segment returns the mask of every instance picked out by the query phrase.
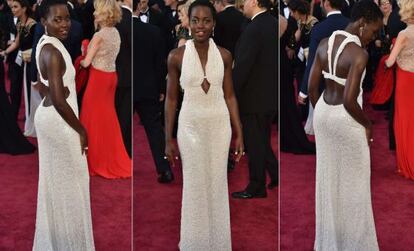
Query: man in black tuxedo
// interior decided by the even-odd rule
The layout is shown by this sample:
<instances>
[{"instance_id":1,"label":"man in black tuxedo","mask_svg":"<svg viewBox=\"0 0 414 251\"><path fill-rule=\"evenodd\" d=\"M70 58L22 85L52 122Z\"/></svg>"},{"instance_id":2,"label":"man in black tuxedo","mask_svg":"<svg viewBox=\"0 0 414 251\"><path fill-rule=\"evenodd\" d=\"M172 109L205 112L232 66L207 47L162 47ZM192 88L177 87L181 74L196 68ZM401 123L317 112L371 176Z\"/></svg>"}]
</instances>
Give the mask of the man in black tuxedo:
<instances>
[{"instance_id":1,"label":"man in black tuxedo","mask_svg":"<svg viewBox=\"0 0 414 251\"><path fill-rule=\"evenodd\" d=\"M165 51L165 44L162 38L160 29L153 25L141 22L138 15L133 15L133 37L134 41L133 56L134 111L138 113L146 133L158 175L158 182L163 183L170 183L174 178L169 163L164 157L165 145L165 137L162 125L162 118L161 114L163 101L165 96L165 78L166 74ZM134 4L135 14L139 14L140 10L135 7L140 0L134 0Z\"/></svg>"},{"instance_id":2,"label":"man in black tuxedo","mask_svg":"<svg viewBox=\"0 0 414 251\"><path fill-rule=\"evenodd\" d=\"M139 12L137 16L139 17L140 21L144 23L148 23L159 27L161 28L163 24L163 15L158 11L149 7L148 4L148 0L140 0L138 4Z\"/></svg>"},{"instance_id":3,"label":"man in black tuxedo","mask_svg":"<svg viewBox=\"0 0 414 251\"><path fill-rule=\"evenodd\" d=\"M397 0L393 2L393 9L388 19L387 26L390 38L391 41L398 36L398 33L406 28L406 23L402 22L399 13L400 9ZM394 83L393 92L390 98L389 121L389 149L394 151L396 147L395 142L394 128L393 126L394 122L395 90L396 81L395 83L396 76L396 72L394 68Z\"/></svg>"},{"instance_id":4,"label":"man in black tuxedo","mask_svg":"<svg viewBox=\"0 0 414 251\"><path fill-rule=\"evenodd\" d=\"M215 8L220 3L224 6L223 10L218 12L216 20L216 24L214 30L214 40L216 44L230 51L234 58L234 54L235 46L242 32L243 25L246 25L247 21L243 14L235 8L235 0L215 0Z\"/></svg>"},{"instance_id":5,"label":"man in black tuxedo","mask_svg":"<svg viewBox=\"0 0 414 251\"><path fill-rule=\"evenodd\" d=\"M122 18L120 23L116 27L120 34L121 40L120 50L116 60L116 68L118 79L118 83L115 96L115 106L122 133L124 144L128 154L131 158L131 149L132 113L131 109L132 103L131 83L132 81L131 77L132 57L131 53L132 47L131 48L132 42L132 0L124 0L122 3Z\"/></svg>"},{"instance_id":6,"label":"man in black tuxedo","mask_svg":"<svg viewBox=\"0 0 414 251\"><path fill-rule=\"evenodd\" d=\"M327 18L323 21L316 25L312 30L310 40L309 52L308 61L300 88L300 92L298 98L300 104L305 105L306 100L308 95L308 81L311 68L313 63L317 48L321 40L330 36L331 36L334 31L339 30L344 30L349 23L349 19L342 15L341 11L338 11L342 8L343 0L322 0L321 4L323 8L327 14Z\"/></svg>"},{"instance_id":7,"label":"man in black tuxedo","mask_svg":"<svg viewBox=\"0 0 414 251\"><path fill-rule=\"evenodd\" d=\"M74 6L76 7L75 9L76 15L79 19L79 20L82 25L83 32L85 40L86 39L92 39L93 35L95 32L94 20L94 16L93 14L95 10L93 4L93 0L78 0L79 6Z\"/></svg>"},{"instance_id":8,"label":"man in black tuxedo","mask_svg":"<svg viewBox=\"0 0 414 251\"><path fill-rule=\"evenodd\" d=\"M178 18L178 13L177 9L178 1L176 0L164 0L166 6L163 13L164 18L164 23L163 27L164 35L166 42L166 55L168 55L171 50L176 47L177 39L175 30L176 24L177 26L180 22Z\"/></svg>"},{"instance_id":9,"label":"man in black tuxedo","mask_svg":"<svg viewBox=\"0 0 414 251\"><path fill-rule=\"evenodd\" d=\"M271 126L276 114L277 108L277 83L278 57L277 53L278 49L278 20L270 14L268 10L271 4L270 0L246 0L244 3L244 15L252 20L247 26L241 35L235 50L235 62L233 72L233 76L234 86L238 101L243 127L244 140L248 154L249 164L249 183L246 189L232 194L233 198L245 199L254 198L263 198L267 196L266 187L266 169L271 177L269 188L277 187L278 181L278 165L277 160L271 146Z\"/></svg>"},{"instance_id":10,"label":"man in black tuxedo","mask_svg":"<svg viewBox=\"0 0 414 251\"><path fill-rule=\"evenodd\" d=\"M21 105L22 92L23 84L23 67L19 65L15 62L17 56L18 50L14 50L14 51L7 55L6 62L8 66L8 70L7 74L10 81L10 94L11 106L13 118L17 121L18 115L19 110ZM8 43L9 45L15 40L17 33L16 25L18 20L11 12L4 13L4 19L6 23L4 25L4 30L7 34L8 38ZM14 1L7 1L9 8Z\"/></svg>"}]
</instances>

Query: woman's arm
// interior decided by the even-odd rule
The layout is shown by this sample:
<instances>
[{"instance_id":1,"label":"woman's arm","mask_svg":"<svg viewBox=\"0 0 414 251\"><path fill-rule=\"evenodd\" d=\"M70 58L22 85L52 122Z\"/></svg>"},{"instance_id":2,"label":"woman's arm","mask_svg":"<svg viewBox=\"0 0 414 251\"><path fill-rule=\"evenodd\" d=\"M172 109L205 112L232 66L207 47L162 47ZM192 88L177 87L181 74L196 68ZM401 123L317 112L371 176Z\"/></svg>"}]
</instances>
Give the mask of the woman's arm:
<instances>
[{"instance_id":1,"label":"woman's arm","mask_svg":"<svg viewBox=\"0 0 414 251\"><path fill-rule=\"evenodd\" d=\"M223 88L224 96L230 115L231 122L236 133L236 153L235 151L236 157L236 162L238 162L241 158L244 153L244 146L243 139L242 126L240 121L238 105L236 97L234 91L232 77L232 64L233 60L231 54L227 50L220 48L220 51L223 58L225 70L224 75L223 84Z\"/></svg>"},{"instance_id":2,"label":"woman's arm","mask_svg":"<svg viewBox=\"0 0 414 251\"><path fill-rule=\"evenodd\" d=\"M320 53L322 46L319 46L315 54L315 58L312 66L310 71L308 89L309 98L313 108L315 108L317 102L320 96L319 88L322 75L322 67L320 57Z\"/></svg>"},{"instance_id":3,"label":"woman's arm","mask_svg":"<svg viewBox=\"0 0 414 251\"><path fill-rule=\"evenodd\" d=\"M61 116L75 131L79 133L81 142L82 154L84 153L88 144L86 131L82 125L72 109L66 101L65 94L65 89L62 78L66 68L62 55L53 45L46 44L42 49L40 53L40 69L45 79L48 80L49 86L49 90L48 94L51 100L53 105L56 110Z\"/></svg>"},{"instance_id":4,"label":"woman's arm","mask_svg":"<svg viewBox=\"0 0 414 251\"><path fill-rule=\"evenodd\" d=\"M90 43L85 59L84 59L80 62L81 66L85 68L89 67L92 62L92 61L100 47L102 40L102 39L100 36L94 35Z\"/></svg>"},{"instance_id":5,"label":"woman's arm","mask_svg":"<svg viewBox=\"0 0 414 251\"><path fill-rule=\"evenodd\" d=\"M172 167L175 166L174 160L177 156L178 152L173 142L173 131L175 120L176 114L177 102L179 90L179 77L180 73L179 66L179 56L176 49L169 54L168 59L167 65L168 69L167 86L165 104L165 137L166 145L165 154Z\"/></svg>"},{"instance_id":6,"label":"woman's arm","mask_svg":"<svg viewBox=\"0 0 414 251\"><path fill-rule=\"evenodd\" d=\"M7 49L1 52L0 53L3 57L7 55L8 54L12 53L14 51L19 48L20 44L20 37L19 33L16 37L15 41L13 42L12 43Z\"/></svg>"},{"instance_id":7,"label":"woman's arm","mask_svg":"<svg viewBox=\"0 0 414 251\"><path fill-rule=\"evenodd\" d=\"M404 47L406 42L406 36L404 32L400 32L397 37L396 41L388 58L385 62L386 67L390 68L391 67L394 65L399 54Z\"/></svg>"},{"instance_id":8,"label":"woman's arm","mask_svg":"<svg viewBox=\"0 0 414 251\"><path fill-rule=\"evenodd\" d=\"M368 143L371 138L371 131L372 123L363 112L362 108L357 101L360 90L360 85L362 76L369 58L368 53L359 48L351 54L355 55L352 60L353 62L350 68L345 86L344 93L344 100L343 104L348 113L360 124L365 127L367 136Z\"/></svg>"}]
</instances>

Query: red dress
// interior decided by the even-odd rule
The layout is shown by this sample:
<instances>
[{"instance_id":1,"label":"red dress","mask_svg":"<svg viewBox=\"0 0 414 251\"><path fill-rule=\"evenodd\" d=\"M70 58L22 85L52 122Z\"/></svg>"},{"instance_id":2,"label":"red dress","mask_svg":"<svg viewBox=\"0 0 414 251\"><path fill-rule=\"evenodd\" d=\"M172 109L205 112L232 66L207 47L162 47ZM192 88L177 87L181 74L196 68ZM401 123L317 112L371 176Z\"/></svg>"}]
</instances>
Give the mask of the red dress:
<instances>
[{"instance_id":1,"label":"red dress","mask_svg":"<svg viewBox=\"0 0 414 251\"><path fill-rule=\"evenodd\" d=\"M88 137L88 163L90 175L99 175L109 179L131 177L132 162L126 151L123 141L121 131L116 112L114 102L117 83L117 74L115 70L115 60L119 50L120 39L118 31L113 28L105 28L94 34L103 38L97 53L94 58L89 71L89 78L86 89L84 94L80 119L86 129Z\"/></svg>"},{"instance_id":2,"label":"red dress","mask_svg":"<svg viewBox=\"0 0 414 251\"><path fill-rule=\"evenodd\" d=\"M394 68L385 69L385 61L388 59L389 55L384 55L381 59L375 74L374 87L370 97L370 103L376 105L380 105L386 103L390 98L392 94L394 82Z\"/></svg>"},{"instance_id":3,"label":"red dress","mask_svg":"<svg viewBox=\"0 0 414 251\"><path fill-rule=\"evenodd\" d=\"M397 78L395 94L395 106L394 129L396 144L396 149L397 165L399 173L408 178L414 179L414 104L413 100L414 86L414 72L406 71L397 66L397 73L396 78Z\"/></svg>"}]
</instances>

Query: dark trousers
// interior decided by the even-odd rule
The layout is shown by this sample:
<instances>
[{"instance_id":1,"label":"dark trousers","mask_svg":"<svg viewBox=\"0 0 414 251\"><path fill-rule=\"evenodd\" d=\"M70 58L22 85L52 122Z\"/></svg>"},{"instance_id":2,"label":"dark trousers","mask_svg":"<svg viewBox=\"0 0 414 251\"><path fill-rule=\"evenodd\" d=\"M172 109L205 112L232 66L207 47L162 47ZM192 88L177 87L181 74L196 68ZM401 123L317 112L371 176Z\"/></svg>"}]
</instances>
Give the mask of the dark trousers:
<instances>
[{"instance_id":1,"label":"dark trousers","mask_svg":"<svg viewBox=\"0 0 414 251\"><path fill-rule=\"evenodd\" d=\"M397 81L397 78L396 69L393 70L394 78L394 83L391 97L390 98L390 105L388 117L389 117L389 125L388 129L389 135L389 149L391 150L395 150L396 148L395 136L394 131L394 123L395 103L395 93Z\"/></svg>"},{"instance_id":2,"label":"dark trousers","mask_svg":"<svg viewBox=\"0 0 414 251\"><path fill-rule=\"evenodd\" d=\"M165 136L164 131L162 125L162 117L161 115L162 107L161 103L157 100L146 100L144 101L140 101L134 102L134 111L137 112L144 127L147 138L150 146L153 159L155 163L157 172L159 173L167 171L171 171L168 161L164 159L165 145Z\"/></svg>"},{"instance_id":3,"label":"dark trousers","mask_svg":"<svg viewBox=\"0 0 414 251\"><path fill-rule=\"evenodd\" d=\"M249 168L249 184L246 190L251 193L261 193L265 191L266 187L266 170L267 170L272 181L278 181L278 163L275 155L271 147L271 126L275 116L275 111L263 114L242 114L241 118L243 126L244 142L247 151L249 162L248 160Z\"/></svg>"},{"instance_id":4,"label":"dark trousers","mask_svg":"<svg viewBox=\"0 0 414 251\"><path fill-rule=\"evenodd\" d=\"M17 64L13 62L8 64L8 75L10 82L10 98L12 113L13 118L17 121L19 109L20 109L22 96L23 80L23 67L18 65Z\"/></svg>"},{"instance_id":5,"label":"dark trousers","mask_svg":"<svg viewBox=\"0 0 414 251\"><path fill-rule=\"evenodd\" d=\"M116 90L115 99L115 106L123 138L123 141L128 154L131 158L131 141L132 133L131 135L132 127L132 104L131 87L118 86Z\"/></svg>"}]
</instances>

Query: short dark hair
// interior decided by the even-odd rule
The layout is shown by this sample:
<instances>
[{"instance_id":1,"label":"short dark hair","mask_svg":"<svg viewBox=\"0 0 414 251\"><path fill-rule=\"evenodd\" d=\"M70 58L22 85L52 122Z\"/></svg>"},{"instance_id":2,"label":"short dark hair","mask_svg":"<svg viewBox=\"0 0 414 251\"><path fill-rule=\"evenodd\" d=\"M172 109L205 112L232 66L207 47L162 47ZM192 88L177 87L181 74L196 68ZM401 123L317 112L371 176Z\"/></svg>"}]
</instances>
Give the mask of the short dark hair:
<instances>
[{"instance_id":1,"label":"short dark hair","mask_svg":"<svg viewBox=\"0 0 414 251\"><path fill-rule=\"evenodd\" d=\"M272 2L269 0L257 0L258 2L259 7L269 9L272 7Z\"/></svg>"},{"instance_id":2,"label":"short dark hair","mask_svg":"<svg viewBox=\"0 0 414 251\"><path fill-rule=\"evenodd\" d=\"M369 23L371 22L375 22L383 19L383 14L379 7L374 1L370 0L359 0L361 1L355 3L351 13L351 20L354 22L360 19L360 18L364 18L365 21Z\"/></svg>"},{"instance_id":3,"label":"short dark hair","mask_svg":"<svg viewBox=\"0 0 414 251\"><path fill-rule=\"evenodd\" d=\"M302 0L290 0L288 4L288 8L292 10L292 11L296 11L302 14L307 15L305 14L310 14L310 5L308 1Z\"/></svg>"},{"instance_id":4,"label":"short dark hair","mask_svg":"<svg viewBox=\"0 0 414 251\"><path fill-rule=\"evenodd\" d=\"M191 17L191 13L193 9L193 8L201 6L202 7L206 7L210 9L212 16L214 21L216 21L216 17L217 15L216 10L213 5L209 0L197 0L192 3L191 4L188 10L188 15L189 19Z\"/></svg>"},{"instance_id":5,"label":"short dark hair","mask_svg":"<svg viewBox=\"0 0 414 251\"><path fill-rule=\"evenodd\" d=\"M324 1L329 1L330 4L332 8L339 10L342 9L343 5L344 7L345 1L346 0L321 0Z\"/></svg>"},{"instance_id":6,"label":"short dark hair","mask_svg":"<svg viewBox=\"0 0 414 251\"><path fill-rule=\"evenodd\" d=\"M63 5L67 6L67 1L63 0L42 0L42 1L39 7L39 13L41 18L45 18L46 19L50 11L50 7L57 5Z\"/></svg>"}]
</instances>

